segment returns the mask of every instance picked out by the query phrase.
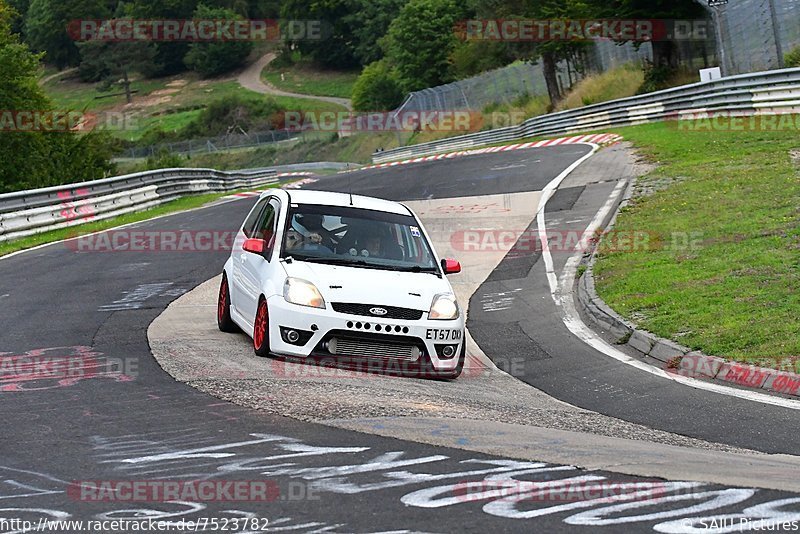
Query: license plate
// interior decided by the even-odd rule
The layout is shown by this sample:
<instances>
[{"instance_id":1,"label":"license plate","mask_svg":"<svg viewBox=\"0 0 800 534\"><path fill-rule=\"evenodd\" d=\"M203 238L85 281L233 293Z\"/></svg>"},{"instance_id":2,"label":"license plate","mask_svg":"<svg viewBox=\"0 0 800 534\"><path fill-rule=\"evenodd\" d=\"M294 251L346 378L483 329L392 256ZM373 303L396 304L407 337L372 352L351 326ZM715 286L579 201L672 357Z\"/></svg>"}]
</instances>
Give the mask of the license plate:
<instances>
[{"instance_id":1,"label":"license plate","mask_svg":"<svg viewBox=\"0 0 800 534\"><path fill-rule=\"evenodd\" d=\"M463 333L459 330L441 329L427 329L426 334L426 340L441 341L460 341Z\"/></svg>"}]
</instances>

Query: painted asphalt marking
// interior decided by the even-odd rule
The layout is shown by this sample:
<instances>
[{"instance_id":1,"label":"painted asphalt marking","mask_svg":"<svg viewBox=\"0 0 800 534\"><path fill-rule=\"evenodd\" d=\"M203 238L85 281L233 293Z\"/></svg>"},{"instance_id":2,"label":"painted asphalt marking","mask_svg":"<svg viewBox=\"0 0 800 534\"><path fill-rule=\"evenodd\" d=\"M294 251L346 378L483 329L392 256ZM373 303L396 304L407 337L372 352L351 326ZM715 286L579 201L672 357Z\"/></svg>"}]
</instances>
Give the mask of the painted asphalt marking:
<instances>
[{"instance_id":1,"label":"painted asphalt marking","mask_svg":"<svg viewBox=\"0 0 800 534\"><path fill-rule=\"evenodd\" d=\"M340 171L342 173L399 166L423 162L443 160L466 156L489 154L512 151L561 145L584 144L590 144L601 145L614 143L621 140L621 136L614 134L594 134L588 135L576 136L516 144L459 151L409 159L398 161L367 166L347 171Z\"/></svg>"},{"instance_id":2,"label":"painted asphalt marking","mask_svg":"<svg viewBox=\"0 0 800 534\"><path fill-rule=\"evenodd\" d=\"M302 186L314 183L318 181L315 174L310 172L294 172L292 173L283 173L276 175L276 178L287 178L292 177L303 178L288 184L284 185L284 188L291 189L298 189ZM221 200L238 200L244 198L248 198L259 197L262 193L270 190L270 188L236 193L221 198Z\"/></svg>"},{"instance_id":3,"label":"painted asphalt marking","mask_svg":"<svg viewBox=\"0 0 800 534\"><path fill-rule=\"evenodd\" d=\"M757 392L738 389L671 374L643 362L628 355L607 343L582 321L575 307L572 292L572 286L583 252L579 252L571 257L565 266L560 284L554 268L553 258L547 247L543 247L542 256L552 297L562 316L562 320L567 328L578 338L596 350L621 362L664 379L671 380L690 387L752 401L796 410L800 410L800 401L780 398ZM594 150L576 162L548 184L542 194L538 208L537 221L539 237L542 243L547 243L547 232L545 218L545 206L557 188L570 173L600 148L593 144ZM584 239L594 234L613 208L617 199L627 184L623 181L619 183L584 233Z\"/></svg>"},{"instance_id":4,"label":"painted asphalt marking","mask_svg":"<svg viewBox=\"0 0 800 534\"><path fill-rule=\"evenodd\" d=\"M490 169L491 171L512 170L510 169L524 168L528 165L525 164L513 164L509 165L492 167ZM540 160L536 160L531 162L529 163L538 163L542 161Z\"/></svg>"}]
</instances>

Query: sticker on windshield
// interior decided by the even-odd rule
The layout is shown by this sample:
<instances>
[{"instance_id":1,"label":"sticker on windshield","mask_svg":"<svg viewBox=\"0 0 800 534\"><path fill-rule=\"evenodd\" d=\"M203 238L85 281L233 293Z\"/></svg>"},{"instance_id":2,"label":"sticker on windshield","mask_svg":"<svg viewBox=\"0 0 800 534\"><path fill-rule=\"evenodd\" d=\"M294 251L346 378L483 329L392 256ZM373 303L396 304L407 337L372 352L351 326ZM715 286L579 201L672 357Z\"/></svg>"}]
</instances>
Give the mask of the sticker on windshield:
<instances>
[{"instance_id":1,"label":"sticker on windshield","mask_svg":"<svg viewBox=\"0 0 800 534\"><path fill-rule=\"evenodd\" d=\"M421 235L420 230L419 228L415 226L411 226L410 228L411 236L419 238Z\"/></svg>"}]
</instances>

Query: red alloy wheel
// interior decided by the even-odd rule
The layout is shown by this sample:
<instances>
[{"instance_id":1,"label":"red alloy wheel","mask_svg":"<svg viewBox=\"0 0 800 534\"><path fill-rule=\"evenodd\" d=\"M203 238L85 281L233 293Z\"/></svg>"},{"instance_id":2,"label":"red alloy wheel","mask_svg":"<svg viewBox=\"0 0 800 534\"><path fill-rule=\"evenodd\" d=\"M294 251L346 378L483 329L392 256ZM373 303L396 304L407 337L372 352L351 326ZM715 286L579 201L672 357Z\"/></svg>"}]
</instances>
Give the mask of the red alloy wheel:
<instances>
[{"instance_id":1,"label":"red alloy wheel","mask_svg":"<svg viewBox=\"0 0 800 534\"><path fill-rule=\"evenodd\" d=\"M254 338L254 343L256 350L261 349L267 334L268 322L268 317L267 304L265 300L262 300L259 305L255 323Z\"/></svg>"},{"instance_id":2,"label":"red alloy wheel","mask_svg":"<svg viewBox=\"0 0 800 534\"><path fill-rule=\"evenodd\" d=\"M228 287L227 280L223 279L220 289L219 297L218 302L218 321L223 321L225 314L227 306L227 297Z\"/></svg>"}]
</instances>

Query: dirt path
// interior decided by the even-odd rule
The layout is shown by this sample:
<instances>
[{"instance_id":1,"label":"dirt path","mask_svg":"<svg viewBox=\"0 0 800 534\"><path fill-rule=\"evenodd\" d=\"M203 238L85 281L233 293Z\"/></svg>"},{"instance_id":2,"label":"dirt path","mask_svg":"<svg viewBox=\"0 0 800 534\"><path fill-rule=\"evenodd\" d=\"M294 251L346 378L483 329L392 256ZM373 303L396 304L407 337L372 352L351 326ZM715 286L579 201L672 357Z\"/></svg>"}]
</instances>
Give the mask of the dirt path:
<instances>
[{"instance_id":1,"label":"dirt path","mask_svg":"<svg viewBox=\"0 0 800 534\"><path fill-rule=\"evenodd\" d=\"M69 74L78 70L77 68L71 68L61 71L57 72L39 79L39 85L42 86L52 80Z\"/></svg>"},{"instance_id":2,"label":"dirt path","mask_svg":"<svg viewBox=\"0 0 800 534\"><path fill-rule=\"evenodd\" d=\"M351 101L348 99L333 97L301 94L283 91L264 81L261 77L261 73L268 64L273 61L277 56L273 53L269 53L264 56L244 70L238 77L238 81L244 88L264 94L270 94L274 95L317 100L337 104L351 111L352 107Z\"/></svg>"}]
</instances>

